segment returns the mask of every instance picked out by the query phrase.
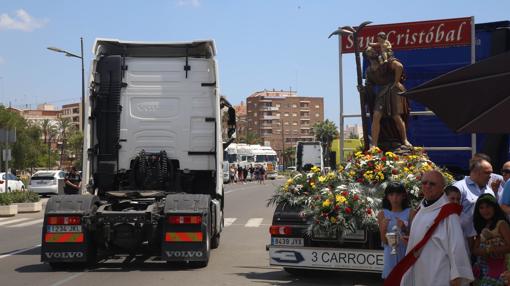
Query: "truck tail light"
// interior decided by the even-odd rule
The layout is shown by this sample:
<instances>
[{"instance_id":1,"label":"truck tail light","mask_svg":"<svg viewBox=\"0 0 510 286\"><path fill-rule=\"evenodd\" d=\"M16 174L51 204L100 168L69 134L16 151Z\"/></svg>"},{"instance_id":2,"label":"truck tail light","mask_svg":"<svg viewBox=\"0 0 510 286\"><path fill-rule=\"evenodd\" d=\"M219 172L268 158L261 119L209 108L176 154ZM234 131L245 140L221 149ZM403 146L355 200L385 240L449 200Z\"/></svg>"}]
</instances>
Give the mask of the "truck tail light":
<instances>
[{"instance_id":1,"label":"truck tail light","mask_svg":"<svg viewBox=\"0 0 510 286\"><path fill-rule=\"evenodd\" d=\"M80 225L81 223L81 217L79 216L49 216L47 220L48 225Z\"/></svg>"},{"instance_id":2,"label":"truck tail light","mask_svg":"<svg viewBox=\"0 0 510 286\"><path fill-rule=\"evenodd\" d=\"M271 226L270 227L270 234L273 235L283 235L288 236L292 234L292 228L289 226L273 225Z\"/></svg>"},{"instance_id":3,"label":"truck tail light","mask_svg":"<svg viewBox=\"0 0 510 286\"><path fill-rule=\"evenodd\" d=\"M172 215L168 217L168 223L173 224L195 224L193 225L201 224L202 222L202 216L197 215L195 216L180 216Z\"/></svg>"}]
</instances>

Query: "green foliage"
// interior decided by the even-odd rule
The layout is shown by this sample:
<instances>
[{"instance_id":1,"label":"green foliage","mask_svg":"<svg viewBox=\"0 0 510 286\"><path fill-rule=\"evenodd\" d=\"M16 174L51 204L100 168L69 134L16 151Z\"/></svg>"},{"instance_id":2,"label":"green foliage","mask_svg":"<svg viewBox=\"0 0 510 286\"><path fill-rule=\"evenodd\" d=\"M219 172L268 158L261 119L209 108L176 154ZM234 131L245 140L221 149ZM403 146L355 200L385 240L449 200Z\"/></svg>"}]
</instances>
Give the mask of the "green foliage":
<instances>
[{"instance_id":1,"label":"green foliage","mask_svg":"<svg viewBox=\"0 0 510 286\"><path fill-rule=\"evenodd\" d=\"M261 138L255 133L253 132L247 132L245 137L240 137L239 140L240 143L253 144L261 144L262 142Z\"/></svg>"},{"instance_id":2,"label":"green foliage","mask_svg":"<svg viewBox=\"0 0 510 286\"><path fill-rule=\"evenodd\" d=\"M39 167L48 168L48 162L50 163L49 168L53 168L60 155L61 161L67 154L72 154L74 159L74 166L81 167L83 135L80 131L73 128L69 119L59 119L58 124L54 124L49 120L44 120L38 124L34 124L24 119L21 115L14 111L9 110L0 104L0 128L16 129L17 142L11 145L13 160L9 162L9 166L17 170L24 170ZM56 142L56 138L60 138L64 144L63 149L50 151L50 157L48 161L48 149L52 142ZM4 168L3 163L0 169Z\"/></svg>"},{"instance_id":3,"label":"green foliage","mask_svg":"<svg viewBox=\"0 0 510 286\"><path fill-rule=\"evenodd\" d=\"M315 135L316 140L322 142L323 152L323 156L326 163L328 163L330 157L329 155L331 151L331 145L334 138L338 137L338 131L335 123L327 119L325 121L317 123L313 126L313 131Z\"/></svg>"},{"instance_id":4,"label":"green foliage","mask_svg":"<svg viewBox=\"0 0 510 286\"><path fill-rule=\"evenodd\" d=\"M8 194L10 193L0 193L0 206L4 206L12 204L12 200L10 195Z\"/></svg>"},{"instance_id":5,"label":"green foliage","mask_svg":"<svg viewBox=\"0 0 510 286\"><path fill-rule=\"evenodd\" d=\"M7 193L8 197L9 195L12 202L13 203L28 203L37 202L40 200L39 195L33 192L27 191L15 191L17 192L13 192Z\"/></svg>"}]
</instances>

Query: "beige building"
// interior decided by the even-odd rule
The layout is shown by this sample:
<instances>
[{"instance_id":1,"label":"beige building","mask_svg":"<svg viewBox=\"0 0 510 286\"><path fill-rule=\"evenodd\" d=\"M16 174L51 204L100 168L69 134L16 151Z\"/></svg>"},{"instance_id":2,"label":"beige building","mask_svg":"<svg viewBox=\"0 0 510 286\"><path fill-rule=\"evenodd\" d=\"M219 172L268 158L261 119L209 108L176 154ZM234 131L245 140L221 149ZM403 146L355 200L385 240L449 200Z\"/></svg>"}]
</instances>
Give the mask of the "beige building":
<instances>
[{"instance_id":1,"label":"beige building","mask_svg":"<svg viewBox=\"0 0 510 286\"><path fill-rule=\"evenodd\" d=\"M247 99L247 116L248 132L252 132L258 135L263 140L264 144L272 147L281 156L282 149L295 146L297 141L313 141L315 137L313 133L313 124L324 121L324 106L322 97L305 97L297 96L297 91L271 91L266 90L253 93Z\"/></svg>"},{"instance_id":2,"label":"beige building","mask_svg":"<svg viewBox=\"0 0 510 286\"><path fill-rule=\"evenodd\" d=\"M62 118L69 118L71 124L80 130L82 129L81 103L73 103L71 104L67 104L62 106L61 115Z\"/></svg>"},{"instance_id":3,"label":"beige building","mask_svg":"<svg viewBox=\"0 0 510 286\"><path fill-rule=\"evenodd\" d=\"M239 139L246 138L247 132L247 110L246 105L243 100L239 105L235 105L234 108L236 112L236 138Z\"/></svg>"},{"instance_id":4,"label":"beige building","mask_svg":"<svg viewBox=\"0 0 510 286\"><path fill-rule=\"evenodd\" d=\"M28 121L40 125L45 120L49 120L52 125L56 125L58 121L58 117L60 116L60 110L56 110L54 105L48 104L41 104L37 106L37 109L23 109L11 108L9 109L19 114Z\"/></svg>"}]
</instances>

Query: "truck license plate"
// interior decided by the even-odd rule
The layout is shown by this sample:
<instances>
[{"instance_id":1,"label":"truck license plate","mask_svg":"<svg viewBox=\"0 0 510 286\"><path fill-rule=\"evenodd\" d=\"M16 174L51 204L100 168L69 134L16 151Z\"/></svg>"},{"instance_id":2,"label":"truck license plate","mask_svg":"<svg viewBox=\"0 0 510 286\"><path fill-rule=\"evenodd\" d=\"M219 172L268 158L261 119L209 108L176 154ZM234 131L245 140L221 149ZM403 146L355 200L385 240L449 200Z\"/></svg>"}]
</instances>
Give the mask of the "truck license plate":
<instances>
[{"instance_id":1,"label":"truck license plate","mask_svg":"<svg viewBox=\"0 0 510 286\"><path fill-rule=\"evenodd\" d=\"M304 246L304 239L302 238L289 238L273 237L272 240L272 245L275 246Z\"/></svg>"},{"instance_id":2,"label":"truck license plate","mask_svg":"<svg viewBox=\"0 0 510 286\"><path fill-rule=\"evenodd\" d=\"M76 232L82 232L82 226L80 225L48 225L47 228L47 232L57 233Z\"/></svg>"}]
</instances>

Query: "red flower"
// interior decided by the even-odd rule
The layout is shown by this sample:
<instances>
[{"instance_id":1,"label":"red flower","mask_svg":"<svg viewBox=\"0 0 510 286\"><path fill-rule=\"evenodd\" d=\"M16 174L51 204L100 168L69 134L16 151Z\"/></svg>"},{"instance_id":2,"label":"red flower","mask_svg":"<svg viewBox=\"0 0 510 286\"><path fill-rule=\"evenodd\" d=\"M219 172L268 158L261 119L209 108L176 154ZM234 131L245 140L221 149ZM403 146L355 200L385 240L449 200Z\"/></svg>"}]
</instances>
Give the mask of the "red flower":
<instances>
[{"instance_id":1,"label":"red flower","mask_svg":"<svg viewBox=\"0 0 510 286\"><path fill-rule=\"evenodd\" d=\"M386 161L387 158L384 156L382 157L381 158L382 161Z\"/></svg>"},{"instance_id":2,"label":"red flower","mask_svg":"<svg viewBox=\"0 0 510 286\"><path fill-rule=\"evenodd\" d=\"M395 161L399 161L399 157L397 156L394 157Z\"/></svg>"},{"instance_id":3,"label":"red flower","mask_svg":"<svg viewBox=\"0 0 510 286\"><path fill-rule=\"evenodd\" d=\"M348 196L348 192L346 191L345 191L341 192L342 197L343 196L346 197Z\"/></svg>"},{"instance_id":4,"label":"red flower","mask_svg":"<svg viewBox=\"0 0 510 286\"><path fill-rule=\"evenodd\" d=\"M348 214L350 214L352 212L351 208L347 207L345 209L345 213Z\"/></svg>"},{"instance_id":5,"label":"red flower","mask_svg":"<svg viewBox=\"0 0 510 286\"><path fill-rule=\"evenodd\" d=\"M371 208L368 208L366 211L367 214L370 215L372 214L372 212Z\"/></svg>"},{"instance_id":6,"label":"red flower","mask_svg":"<svg viewBox=\"0 0 510 286\"><path fill-rule=\"evenodd\" d=\"M363 183L363 178L359 178L358 177L357 182L362 183Z\"/></svg>"},{"instance_id":7,"label":"red flower","mask_svg":"<svg viewBox=\"0 0 510 286\"><path fill-rule=\"evenodd\" d=\"M398 174L398 170L396 169L392 169L392 173L393 175L397 175Z\"/></svg>"},{"instance_id":8,"label":"red flower","mask_svg":"<svg viewBox=\"0 0 510 286\"><path fill-rule=\"evenodd\" d=\"M373 165L373 162L369 161L371 162L368 162L368 166L370 167L373 167L374 163Z\"/></svg>"},{"instance_id":9,"label":"red flower","mask_svg":"<svg viewBox=\"0 0 510 286\"><path fill-rule=\"evenodd\" d=\"M339 206L337 205L335 205L334 209L336 212L339 208Z\"/></svg>"},{"instance_id":10,"label":"red flower","mask_svg":"<svg viewBox=\"0 0 510 286\"><path fill-rule=\"evenodd\" d=\"M354 195L353 200L355 201L359 200L359 196L358 195Z\"/></svg>"}]
</instances>

